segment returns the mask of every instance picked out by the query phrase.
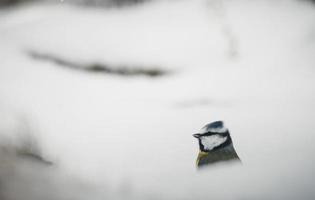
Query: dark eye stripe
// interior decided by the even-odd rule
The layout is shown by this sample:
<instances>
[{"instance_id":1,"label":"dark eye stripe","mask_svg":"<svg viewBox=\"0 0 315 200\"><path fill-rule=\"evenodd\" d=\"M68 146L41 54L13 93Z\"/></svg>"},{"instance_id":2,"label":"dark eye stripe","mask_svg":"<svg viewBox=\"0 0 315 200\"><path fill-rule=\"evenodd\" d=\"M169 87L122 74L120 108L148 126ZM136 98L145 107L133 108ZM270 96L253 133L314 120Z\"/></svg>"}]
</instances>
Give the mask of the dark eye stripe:
<instances>
[{"instance_id":1,"label":"dark eye stripe","mask_svg":"<svg viewBox=\"0 0 315 200\"><path fill-rule=\"evenodd\" d=\"M207 132L203 134L200 135L202 136L206 136L217 135L223 137L227 136L229 133L227 132L222 133L212 132L208 131L210 132Z\"/></svg>"}]
</instances>

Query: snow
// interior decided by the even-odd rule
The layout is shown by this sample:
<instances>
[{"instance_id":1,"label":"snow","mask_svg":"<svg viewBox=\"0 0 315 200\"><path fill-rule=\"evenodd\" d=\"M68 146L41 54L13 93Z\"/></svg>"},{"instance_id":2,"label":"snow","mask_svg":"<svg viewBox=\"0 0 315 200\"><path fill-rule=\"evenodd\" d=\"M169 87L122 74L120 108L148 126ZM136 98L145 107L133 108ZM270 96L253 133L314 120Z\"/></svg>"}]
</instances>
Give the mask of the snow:
<instances>
[{"instance_id":1,"label":"snow","mask_svg":"<svg viewBox=\"0 0 315 200\"><path fill-rule=\"evenodd\" d=\"M47 168L15 158L0 163L11 163L15 169L0 164L0 175L4 181L5 189L0 190L0 194L15 199L40 199L48 192L50 199L151 199L203 199L207 198L222 199L314 199L312 174L314 169L314 153L315 85L314 61L315 45L315 6L308 2L291 0L281 1L248 1L244 0L228 1L184 1L155 1L137 6L118 9L105 9L74 7L64 4L57 5L39 4L19 7L10 11L0 10L0 132L2 141L17 141L25 132L23 127L27 124L27 134L36 139L43 156L54 163L54 167ZM221 165L198 172L195 167L198 150L198 144L192 136L201 125L221 119L227 123L236 150L243 162L242 166ZM155 78L141 76L129 77L107 74L93 74L64 67L52 62L34 59L29 55L29 51L52 55L76 63L103 63L110 66L137 66L161 69L172 73Z\"/></svg>"}]
</instances>

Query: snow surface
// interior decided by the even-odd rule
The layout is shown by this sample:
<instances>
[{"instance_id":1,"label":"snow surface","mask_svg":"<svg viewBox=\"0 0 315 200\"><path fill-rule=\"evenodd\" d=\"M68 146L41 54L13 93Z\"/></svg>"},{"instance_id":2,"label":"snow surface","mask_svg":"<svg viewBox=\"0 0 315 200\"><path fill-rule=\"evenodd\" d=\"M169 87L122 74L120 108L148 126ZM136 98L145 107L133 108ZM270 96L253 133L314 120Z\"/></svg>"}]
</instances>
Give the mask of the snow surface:
<instances>
[{"instance_id":1,"label":"snow surface","mask_svg":"<svg viewBox=\"0 0 315 200\"><path fill-rule=\"evenodd\" d=\"M15 156L1 155L0 173L1 183L0 198L5 199L215 199L315 199L313 176L314 172L315 88L315 6L308 1L277 0L194 1L177 1L155 1L137 6L118 9L104 9L73 7L63 4L44 4L24 6L0 11L0 126L1 142L19 145L19 139L25 132L36 140L41 149L41 155L55 164L51 167L39 166ZM243 162L242 166L222 165L200 171L194 168L199 146L192 136L202 125L217 120L224 120L228 125L235 149ZM172 73L154 79L142 76L130 77L107 74L92 74L64 67L52 62L34 59L29 55L29 51L52 55L72 62L85 63L104 63L111 66L132 66L157 67Z\"/></svg>"}]
</instances>

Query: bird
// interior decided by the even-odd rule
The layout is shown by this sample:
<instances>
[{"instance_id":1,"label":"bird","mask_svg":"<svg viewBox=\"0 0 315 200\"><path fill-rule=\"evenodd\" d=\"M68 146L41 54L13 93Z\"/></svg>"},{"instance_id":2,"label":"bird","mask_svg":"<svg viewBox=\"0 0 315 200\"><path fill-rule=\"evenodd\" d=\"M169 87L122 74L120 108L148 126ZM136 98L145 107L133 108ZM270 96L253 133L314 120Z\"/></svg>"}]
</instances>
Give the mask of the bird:
<instances>
[{"instance_id":1,"label":"bird","mask_svg":"<svg viewBox=\"0 0 315 200\"><path fill-rule=\"evenodd\" d=\"M200 131L200 132L192 135L199 140L199 153L197 157L196 164L198 168L203 168L201 167L212 165L220 162L241 162L241 161L234 148L232 140L228 129L224 125L223 121L216 121L206 124Z\"/></svg>"}]
</instances>

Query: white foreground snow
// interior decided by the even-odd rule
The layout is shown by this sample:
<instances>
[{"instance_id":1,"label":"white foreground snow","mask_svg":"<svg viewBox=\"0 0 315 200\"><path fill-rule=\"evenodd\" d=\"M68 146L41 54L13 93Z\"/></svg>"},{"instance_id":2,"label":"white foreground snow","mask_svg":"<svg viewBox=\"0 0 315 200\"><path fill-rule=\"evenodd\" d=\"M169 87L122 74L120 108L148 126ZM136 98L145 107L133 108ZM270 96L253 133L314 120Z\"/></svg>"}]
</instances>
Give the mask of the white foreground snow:
<instances>
[{"instance_id":1,"label":"white foreground snow","mask_svg":"<svg viewBox=\"0 0 315 200\"><path fill-rule=\"evenodd\" d=\"M245 1L186 1L154 2L120 10L70 7L66 5L34 5L11 10L0 10L0 131L2 143L9 142L18 145L19 137L25 133L23 127L27 124L28 132L37 142L45 158L52 161L54 165L48 168L13 157L1 156L0 178L2 186L0 197L11 199L211 199L315 199L313 182L315 141L315 70L315 6L305 1ZM192 137L205 123L222 119L231 133L235 148L244 165L215 166L198 172L194 165L198 150L197 140ZM28 55L29 51L52 55L77 63L104 63L111 66L131 66L157 67L171 73L162 77L152 78L142 76L130 77L108 74L82 72L61 66L53 62L37 60Z\"/></svg>"}]
</instances>

